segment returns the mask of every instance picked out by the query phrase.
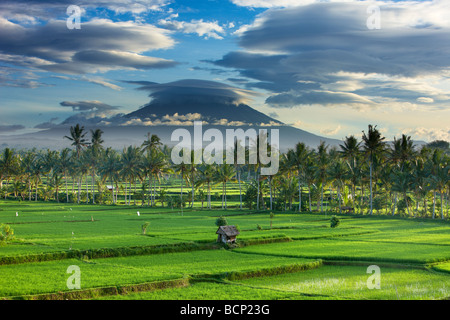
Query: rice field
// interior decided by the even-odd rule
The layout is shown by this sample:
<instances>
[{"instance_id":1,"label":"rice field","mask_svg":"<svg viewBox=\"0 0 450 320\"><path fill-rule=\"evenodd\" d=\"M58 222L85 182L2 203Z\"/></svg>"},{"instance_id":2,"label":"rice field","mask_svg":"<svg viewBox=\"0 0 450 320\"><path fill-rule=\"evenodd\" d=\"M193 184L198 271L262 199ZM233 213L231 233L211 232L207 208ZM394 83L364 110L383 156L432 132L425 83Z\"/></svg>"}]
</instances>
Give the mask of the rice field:
<instances>
[{"instance_id":1,"label":"rice field","mask_svg":"<svg viewBox=\"0 0 450 320\"><path fill-rule=\"evenodd\" d=\"M269 212L226 210L152 208L139 206L86 205L0 201L0 223L8 224L14 229L15 239L0 246L0 299L55 299L186 300L305 300L309 299L328 300L379 300L444 299L450 297L450 225L448 221L417 220L382 216L340 216L341 224L336 228L330 228L330 214L276 213L271 220ZM241 233L236 246L226 247L217 242L215 220L224 215L230 225L237 225ZM380 289L368 289L368 279L372 275L366 271L371 264L380 267ZM80 288L72 289L68 287L68 266L78 266L80 271ZM148 229L143 233L142 225L148 222Z\"/></svg>"}]
</instances>

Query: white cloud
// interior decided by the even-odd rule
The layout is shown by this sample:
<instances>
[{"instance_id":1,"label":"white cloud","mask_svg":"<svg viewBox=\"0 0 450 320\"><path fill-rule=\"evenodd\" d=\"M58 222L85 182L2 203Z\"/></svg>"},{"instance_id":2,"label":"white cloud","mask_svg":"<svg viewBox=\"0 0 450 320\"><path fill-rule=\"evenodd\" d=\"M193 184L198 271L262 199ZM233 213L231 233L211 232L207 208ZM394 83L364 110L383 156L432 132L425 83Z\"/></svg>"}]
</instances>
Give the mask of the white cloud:
<instances>
[{"instance_id":1,"label":"white cloud","mask_svg":"<svg viewBox=\"0 0 450 320\"><path fill-rule=\"evenodd\" d=\"M312 3L319 2L320 1L314 0L232 0L233 3L239 6L257 8L266 8L285 7L289 7L312 4Z\"/></svg>"},{"instance_id":2,"label":"white cloud","mask_svg":"<svg viewBox=\"0 0 450 320\"><path fill-rule=\"evenodd\" d=\"M114 84L111 83L102 78L98 77L96 77L92 78L83 76L81 79L91 83L98 84L105 87L118 91L122 90L123 88Z\"/></svg>"},{"instance_id":3,"label":"white cloud","mask_svg":"<svg viewBox=\"0 0 450 320\"><path fill-rule=\"evenodd\" d=\"M339 124L336 128L332 128L322 129L320 131L322 134L331 136L335 135L341 130L341 126Z\"/></svg>"},{"instance_id":4,"label":"white cloud","mask_svg":"<svg viewBox=\"0 0 450 320\"><path fill-rule=\"evenodd\" d=\"M189 113L185 115L180 115L177 113L176 113L172 115L166 115L162 117L162 121L177 121L182 120L184 121L189 120L187 121L201 120L202 117L201 114L197 113Z\"/></svg>"},{"instance_id":5,"label":"white cloud","mask_svg":"<svg viewBox=\"0 0 450 320\"><path fill-rule=\"evenodd\" d=\"M432 128L419 127L415 128L409 128L402 130L405 134L409 134L410 135L414 138L424 139L428 141L441 140L450 141L450 127L444 128Z\"/></svg>"},{"instance_id":6,"label":"white cloud","mask_svg":"<svg viewBox=\"0 0 450 320\"><path fill-rule=\"evenodd\" d=\"M417 108L447 109L450 102L449 60L450 46L448 39L450 32L450 21L447 17L450 12L450 2L441 0L427 1L402 1L396 2L376 1L300 1L234 0L238 5L270 8L257 16L251 24L241 26L236 32L241 50L227 53L222 59L212 62L218 66L232 68L248 79L247 88L263 89L272 93L265 102L274 107L290 107L299 105L350 106L362 109L382 107L387 103L410 104ZM366 23L368 16L367 9L369 4L380 5L382 24L381 30L368 30Z\"/></svg>"},{"instance_id":7,"label":"white cloud","mask_svg":"<svg viewBox=\"0 0 450 320\"><path fill-rule=\"evenodd\" d=\"M417 101L423 103L433 103L434 101L434 99L429 97L421 97L417 98Z\"/></svg>"},{"instance_id":8,"label":"white cloud","mask_svg":"<svg viewBox=\"0 0 450 320\"><path fill-rule=\"evenodd\" d=\"M170 30L174 30L189 34L190 33L194 33L201 37L203 37L206 39L210 38L219 39L223 39L223 35L226 33L223 27L219 25L217 21L207 22L203 21L203 19L197 20L191 20L190 22L171 20L167 20L161 19L157 24L161 26Z\"/></svg>"}]
</instances>

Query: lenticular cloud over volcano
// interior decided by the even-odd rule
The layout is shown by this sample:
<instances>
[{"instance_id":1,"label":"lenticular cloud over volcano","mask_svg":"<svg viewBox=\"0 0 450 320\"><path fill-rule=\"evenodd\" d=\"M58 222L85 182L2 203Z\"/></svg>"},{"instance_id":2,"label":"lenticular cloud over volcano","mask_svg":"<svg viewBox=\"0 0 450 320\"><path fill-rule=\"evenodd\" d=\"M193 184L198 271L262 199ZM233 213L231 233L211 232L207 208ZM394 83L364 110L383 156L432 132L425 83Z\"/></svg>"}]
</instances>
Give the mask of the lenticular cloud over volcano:
<instances>
[{"instance_id":1,"label":"lenticular cloud over volcano","mask_svg":"<svg viewBox=\"0 0 450 320\"><path fill-rule=\"evenodd\" d=\"M208 102L212 105L215 103L238 104L250 102L252 96L258 95L255 92L234 87L218 82L205 80L189 79L185 79L183 80L162 84L156 83L139 83L143 85L137 89L151 92L150 93L149 97L153 98L152 102L169 103L186 101L186 99L190 102L198 101L199 103Z\"/></svg>"},{"instance_id":2,"label":"lenticular cloud over volcano","mask_svg":"<svg viewBox=\"0 0 450 320\"><path fill-rule=\"evenodd\" d=\"M201 119L211 124L219 122L222 123L226 122L254 124L259 123L268 124L272 122L277 123L281 123L253 109L247 103L258 94L252 91L238 88L218 82L213 81L190 79L185 79L177 81L162 84L146 82L135 82L131 81L127 82L141 85L137 90L145 90L150 92L151 101L140 109L125 116L127 118L148 119L152 120L157 119L164 119L167 115L171 116L190 115L201 115Z\"/></svg>"}]
</instances>

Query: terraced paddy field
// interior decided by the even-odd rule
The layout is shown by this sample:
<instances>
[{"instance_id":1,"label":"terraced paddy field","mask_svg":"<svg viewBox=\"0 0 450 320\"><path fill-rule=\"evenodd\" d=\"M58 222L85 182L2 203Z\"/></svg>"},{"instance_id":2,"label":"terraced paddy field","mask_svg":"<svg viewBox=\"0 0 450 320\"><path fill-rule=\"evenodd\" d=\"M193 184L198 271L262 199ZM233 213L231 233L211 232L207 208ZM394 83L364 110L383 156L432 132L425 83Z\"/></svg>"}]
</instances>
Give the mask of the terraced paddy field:
<instances>
[{"instance_id":1,"label":"terraced paddy field","mask_svg":"<svg viewBox=\"0 0 450 320\"><path fill-rule=\"evenodd\" d=\"M14 229L15 239L0 246L0 299L82 299L217 300L267 300L291 299L348 300L377 299L386 300L405 299L448 299L450 295L450 221L397 218L381 216L340 216L341 224L336 228L330 228L330 214L276 213L271 222L269 212L229 210L173 209L160 207L106 206L0 201L0 223L7 224ZM224 215L230 225L237 225L241 233L236 246L226 247L216 242L216 218ZM71 265L79 269L79 288L69 287L74 274L66 272ZM379 289L371 287L372 277L378 276ZM373 274L367 268L373 265L378 266L379 274ZM150 223L144 235L141 226L146 222Z\"/></svg>"}]
</instances>

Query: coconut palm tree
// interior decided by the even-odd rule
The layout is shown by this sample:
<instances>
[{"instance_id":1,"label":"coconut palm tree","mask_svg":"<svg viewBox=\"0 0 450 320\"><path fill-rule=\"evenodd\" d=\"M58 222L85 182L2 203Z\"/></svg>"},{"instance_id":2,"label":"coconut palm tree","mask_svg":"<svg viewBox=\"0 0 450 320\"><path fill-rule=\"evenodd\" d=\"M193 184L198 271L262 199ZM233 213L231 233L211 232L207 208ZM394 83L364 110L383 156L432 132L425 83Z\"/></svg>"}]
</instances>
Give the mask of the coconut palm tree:
<instances>
[{"instance_id":1,"label":"coconut palm tree","mask_svg":"<svg viewBox=\"0 0 450 320\"><path fill-rule=\"evenodd\" d=\"M401 171L397 169L398 171L391 176L392 184L392 190L399 193L403 195L403 198L406 204L407 211L409 216L411 216L410 212L409 205L410 202L408 197L407 194L412 188L413 184L413 177L410 171Z\"/></svg>"},{"instance_id":2,"label":"coconut palm tree","mask_svg":"<svg viewBox=\"0 0 450 320\"><path fill-rule=\"evenodd\" d=\"M156 181L160 181L161 175L167 171L168 163L166 156L158 149L154 149L154 151L149 152L142 158L143 164L143 175L148 178L149 193L148 204L152 206L155 204L155 191L156 187L155 185Z\"/></svg>"},{"instance_id":3,"label":"coconut palm tree","mask_svg":"<svg viewBox=\"0 0 450 320\"><path fill-rule=\"evenodd\" d=\"M342 157L348 161L354 162L353 163L353 165L356 165L356 161L361 152L360 150L360 146L361 142L358 142L356 138L352 135L345 138L344 143L343 145L340 145L341 150L340 151Z\"/></svg>"},{"instance_id":4,"label":"coconut palm tree","mask_svg":"<svg viewBox=\"0 0 450 320\"><path fill-rule=\"evenodd\" d=\"M101 165L99 169L100 171L100 175L105 179L109 179L112 189L112 195L113 203L116 204L117 200L117 194L115 191L115 187L119 178L120 164L120 158L118 153L114 150L108 148L105 152L104 160Z\"/></svg>"},{"instance_id":5,"label":"coconut palm tree","mask_svg":"<svg viewBox=\"0 0 450 320\"><path fill-rule=\"evenodd\" d=\"M361 155L360 146L361 142L358 142L357 138L352 135L346 137L343 145L340 145L341 150L340 151L341 156L346 160L347 166L347 176L348 180L350 180L352 185L351 192L353 211L355 211L356 186L359 180L361 169L357 162Z\"/></svg>"},{"instance_id":6,"label":"coconut palm tree","mask_svg":"<svg viewBox=\"0 0 450 320\"><path fill-rule=\"evenodd\" d=\"M17 155L14 150L13 150L9 148L5 148L2 155L0 159L0 177L1 175L0 183L0 187L2 187L2 182L5 178L8 186L9 182L9 181L14 174L18 171L19 160ZM5 198L6 200L7 193L6 191L5 194Z\"/></svg>"},{"instance_id":7,"label":"coconut palm tree","mask_svg":"<svg viewBox=\"0 0 450 320\"><path fill-rule=\"evenodd\" d=\"M443 163L436 168L435 168L434 172L430 177L430 182L439 193L440 195L440 207L441 219L444 219L444 214L443 210L444 206L444 200L443 196L445 191L444 191L447 185L448 187L449 181L449 177L450 165L448 164Z\"/></svg>"},{"instance_id":8,"label":"coconut palm tree","mask_svg":"<svg viewBox=\"0 0 450 320\"><path fill-rule=\"evenodd\" d=\"M412 140L410 136L407 136L403 134L401 138L397 140L394 136L394 141L391 149L389 153L390 159L396 163L400 166L400 170L403 171L403 168L407 162L412 160L416 154L415 147Z\"/></svg>"},{"instance_id":9,"label":"coconut palm tree","mask_svg":"<svg viewBox=\"0 0 450 320\"><path fill-rule=\"evenodd\" d=\"M444 163L444 153L442 149L434 149L429 160L427 164L427 167L429 171L429 177L427 181L428 181L433 191L433 204L432 217L434 220L435 216L436 194L436 192L439 188L439 184L437 180L437 179L430 178L437 175L442 163Z\"/></svg>"},{"instance_id":10,"label":"coconut palm tree","mask_svg":"<svg viewBox=\"0 0 450 320\"><path fill-rule=\"evenodd\" d=\"M33 169L35 164L37 160L36 153L33 151L28 151L23 157L21 163L21 168L28 187L29 202L30 201L31 201L32 188L32 184L31 180L32 180Z\"/></svg>"},{"instance_id":11,"label":"coconut palm tree","mask_svg":"<svg viewBox=\"0 0 450 320\"><path fill-rule=\"evenodd\" d=\"M386 138L382 136L378 129L376 129L376 126L369 125L367 134L363 131L362 139L364 143L363 148L366 153L367 153L369 161L370 179L370 215L374 214L373 213L373 197L372 182L373 160L374 155L383 152L385 143L382 141Z\"/></svg>"},{"instance_id":12,"label":"coconut palm tree","mask_svg":"<svg viewBox=\"0 0 450 320\"><path fill-rule=\"evenodd\" d=\"M196 187L200 187L206 185L207 187L207 198L208 206L207 204L208 209L211 209L211 184L213 184L215 180L215 169L213 165L211 164L204 164L198 168L199 176L198 180L196 182Z\"/></svg>"},{"instance_id":13,"label":"coconut palm tree","mask_svg":"<svg viewBox=\"0 0 450 320\"><path fill-rule=\"evenodd\" d=\"M316 164L315 166L316 170L315 175L321 185L321 190L320 209L322 213L323 211L324 186L327 180L327 170L329 165L329 161L330 159L328 155L327 150L328 146L326 145L324 141L321 141L318 147L316 154Z\"/></svg>"},{"instance_id":14,"label":"coconut palm tree","mask_svg":"<svg viewBox=\"0 0 450 320\"><path fill-rule=\"evenodd\" d=\"M144 141L141 146L142 151L147 152L148 156L150 154L159 148L162 144L161 140L158 136L154 134L150 134L150 133L151 132L147 133L147 140Z\"/></svg>"},{"instance_id":15,"label":"coconut palm tree","mask_svg":"<svg viewBox=\"0 0 450 320\"><path fill-rule=\"evenodd\" d=\"M80 126L78 123L75 127L71 126L70 129L70 136L63 137L73 142L71 145L75 147L76 151L76 154L78 162L80 161L81 155L83 148L87 147L89 144L88 140L85 137L87 133L85 131L84 126ZM80 203L81 183L81 178L82 177L78 176L78 203Z\"/></svg>"},{"instance_id":16,"label":"coconut palm tree","mask_svg":"<svg viewBox=\"0 0 450 320\"><path fill-rule=\"evenodd\" d=\"M56 170L56 167L59 161L59 153L56 151L50 150L48 149L45 153L41 155L42 170L44 174L46 174L47 178L46 179L46 185L49 186L51 182L51 174L52 176L54 170Z\"/></svg>"},{"instance_id":17,"label":"coconut palm tree","mask_svg":"<svg viewBox=\"0 0 450 320\"><path fill-rule=\"evenodd\" d=\"M180 164L176 164L173 168L175 173L178 173L180 176L180 203L184 202L183 201L183 184L184 180L187 180L187 182L189 181L189 177L187 173L189 172L189 164L187 163L181 162Z\"/></svg>"},{"instance_id":18,"label":"coconut palm tree","mask_svg":"<svg viewBox=\"0 0 450 320\"><path fill-rule=\"evenodd\" d=\"M101 129L91 130L91 142L89 148L88 158L91 170L91 177L92 199L92 204L95 204L95 187L96 183L95 181L96 173L96 169L101 153L103 150L103 145L104 141L102 138L102 134L104 133Z\"/></svg>"},{"instance_id":19,"label":"coconut palm tree","mask_svg":"<svg viewBox=\"0 0 450 320\"><path fill-rule=\"evenodd\" d=\"M142 169L141 152L140 148L130 146L124 149L121 156L121 175L129 185L129 194L128 205L130 205L131 197L131 185L133 181L135 188L136 192L136 181L142 174ZM136 204L136 199L134 199L134 204Z\"/></svg>"},{"instance_id":20,"label":"coconut palm tree","mask_svg":"<svg viewBox=\"0 0 450 320\"><path fill-rule=\"evenodd\" d=\"M68 204L69 200L68 183L67 179L68 173L72 164L71 152L69 148L64 148L64 149L60 151L59 160L58 166L62 173L64 177L66 194L66 201Z\"/></svg>"},{"instance_id":21,"label":"coconut palm tree","mask_svg":"<svg viewBox=\"0 0 450 320\"><path fill-rule=\"evenodd\" d=\"M163 145L160 139L157 135L148 133L147 134L147 139L142 143L141 148L142 151L147 153L146 158L145 156L143 160L144 172L144 177L148 178L149 194L148 205L154 205L154 189L153 185L154 181L152 181L152 176L155 175L154 171L157 164L161 162L163 154L159 148Z\"/></svg>"},{"instance_id":22,"label":"coconut palm tree","mask_svg":"<svg viewBox=\"0 0 450 320\"><path fill-rule=\"evenodd\" d=\"M305 168L305 164L311 152L304 143L301 142L296 144L295 149L291 152L288 151L288 156L292 165L297 171L298 187L298 194L299 204L298 208L299 212L301 211L302 193L302 184Z\"/></svg>"},{"instance_id":23,"label":"coconut palm tree","mask_svg":"<svg viewBox=\"0 0 450 320\"><path fill-rule=\"evenodd\" d=\"M235 140L234 144L233 157L234 165L236 173L236 177L238 182L239 192L240 205L239 207L241 211L242 209L242 195L241 176L241 172L242 166L243 164L238 161L239 147L241 142L239 140Z\"/></svg>"},{"instance_id":24,"label":"coconut palm tree","mask_svg":"<svg viewBox=\"0 0 450 320\"><path fill-rule=\"evenodd\" d=\"M35 201L38 201L38 197L39 183L41 182L42 170L42 162L39 156L37 154L36 157L36 162L35 160L31 169L31 180L34 185L35 189Z\"/></svg>"},{"instance_id":25,"label":"coconut palm tree","mask_svg":"<svg viewBox=\"0 0 450 320\"><path fill-rule=\"evenodd\" d=\"M337 188L338 198L339 213L341 214L342 213L341 204L341 190L344 186L345 179L347 175L347 170L346 166L342 162L337 159L336 160L332 162L327 171L328 176L332 182Z\"/></svg>"},{"instance_id":26,"label":"coconut palm tree","mask_svg":"<svg viewBox=\"0 0 450 320\"><path fill-rule=\"evenodd\" d=\"M228 182L233 179L236 173L233 168L233 165L230 165L225 163L218 167L218 168L216 172L216 181L222 183L222 209L227 209L227 201L226 197L227 189L227 182Z\"/></svg>"}]
</instances>

